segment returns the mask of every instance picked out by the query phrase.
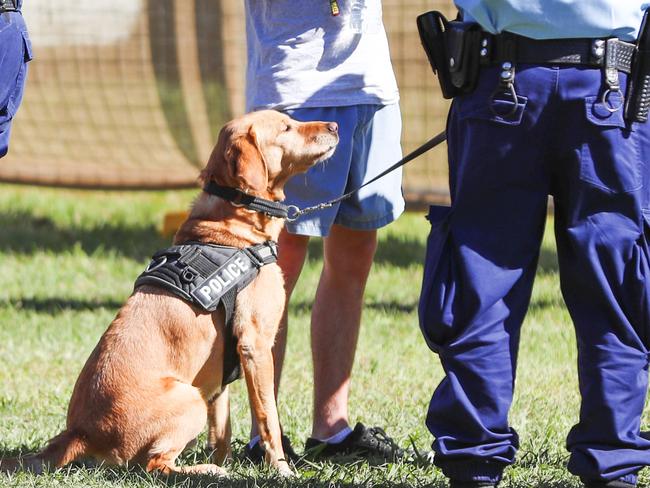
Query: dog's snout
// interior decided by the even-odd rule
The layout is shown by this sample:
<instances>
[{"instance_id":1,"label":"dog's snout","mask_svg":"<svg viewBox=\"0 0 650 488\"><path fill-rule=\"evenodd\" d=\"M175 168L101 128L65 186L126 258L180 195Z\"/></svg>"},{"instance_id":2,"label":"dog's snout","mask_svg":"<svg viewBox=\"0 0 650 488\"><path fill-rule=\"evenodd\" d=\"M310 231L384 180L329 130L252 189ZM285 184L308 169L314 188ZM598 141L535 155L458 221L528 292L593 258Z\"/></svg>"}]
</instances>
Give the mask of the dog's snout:
<instances>
[{"instance_id":1,"label":"dog's snout","mask_svg":"<svg viewBox=\"0 0 650 488\"><path fill-rule=\"evenodd\" d=\"M329 132L336 134L338 131L338 124L335 122L331 122L327 124L327 128Z\"/></svg>"}]
</instances>

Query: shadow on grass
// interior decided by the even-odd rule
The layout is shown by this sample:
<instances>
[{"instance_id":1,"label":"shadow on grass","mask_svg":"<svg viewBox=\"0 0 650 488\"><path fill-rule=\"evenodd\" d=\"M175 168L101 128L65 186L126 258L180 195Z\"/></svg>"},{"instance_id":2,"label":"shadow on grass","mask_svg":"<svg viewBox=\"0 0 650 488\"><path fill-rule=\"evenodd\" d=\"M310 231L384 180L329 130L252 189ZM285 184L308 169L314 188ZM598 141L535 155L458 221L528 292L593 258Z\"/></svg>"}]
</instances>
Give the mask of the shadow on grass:
<instances>
[{"instance_id":1,"label":"shadow on grass","mask_svg":"<svg viewBox=\"0 0 650 488\"><path fill-rule=\"evenodd\" d=\"M284 479L267 467L259 467L251 474L250 465L236 462L225 466L230 475L225 478L209 475L175 473L168 476L160 473L148 473L138 465L123 466L119 467L99 464L89 459L88 461L75 462L56 471L58 484L62 481L61 476L71 476L71 485L82 486L84 476L92 478L93 482L122 483L126 482L139 486L183 486L184 488L249 487L263 488L267 487L296 488L330 488L334 487L349 488L381 487L392 488L410 488L424 486L435 488L444 488L447 484L443 481L413 480L407 481L371 479L382 474L376 471L361 482L349 482L333 479L344 477L354 478L363 467L359 462L339 465L323 464L314 464L297 471L298 476ZM10 450L0 450L0 459L31 456L38 453L29 446L23 446ZM55 472L47 471L42 475L32 475L44 480ZM391 468L381 466L380 470L388 475ZM182 465L188 466L195 463L185 461ZM407 476L415 474L412 470L408 470Z\"/></svg>"},{"instance_id":2,"label":"shadow on grass","mask_svg":"<svg viewBox=\"0 0 650 488\"><path fill-rule=\"evenodd\" d=\"M378 481L349 482L316 478L307 474L301 473L296 477L287 479L271 474L267 469L253 475L244 475L230 470L228 478L222 478L206 475L196 475L174 474L169 476L148 474L139 468L130 468L126 474L124 469L114 468L100 468L102 473L95 477L100 478L109 482L123 482L127 479L131 482L153 483L157 486L182 486L186 488L214 488L218 487L247 488L253 487L260 488L331 488L335 487L346 488L365 488L369 487L404 488L424 487L439 488L447 487L447 483L442 481L430 483L418 483L386 480Z\"/></svg>"},{"instance_id":3,"label":"shadow on grass","mask_svg":"<svg viewBox=\"0 0 650 488\"><path fill-rule=\"evenodd\" d=\"M399 267L406 267L421 264L424 262L425 247L424 243L417 239L401 238L394 235L388 235L383 237L379 240L374 262L388 264ZM321 260L323 252L323 241L319 238L311 238L308 247L308 259L315 260Z\"/></svg>"},{"instance_id":4,"label":"shadow on grass","mask_svg":"<svg viewBox=\"0 0 650 488\"><path fill-rule=\"evenodd\" d=\"M380 302L364 302L364 309L371 309L391 313L411 313L417 311L418 303L406 303L399 301L384 301ZM313 300L309 301L290 301L290 309L293 311L303 313L311 312L313 305Z\"/></svg>"},{"instance_id":5,"label":"shadow on grass","mask_svg":"<svg viewBox=\"0 0 650 488\"><path fill-rule=\"evenodd\" d=\"M78 246L87 254L92 254L98 251L114 252L121 255L138 260L144 260L149 257L157 250L168 245L171 240L161 237L155 226L132 227L115 225L107 223L87 228L61 227L49 218L38 217L26 212L20 213L0 213L0 252L13 252L27 254L43 251L60 252L66 251Z\"/></svg>"},{"instance_id":6,"label":"shadow on grass","mask_svg":"<svg viewBox=\"0 0 650 488\"><path fill-rule=\"evenodd\" d=\"M546 310L552 308L565 307L564 302L560 301L553 300L545 298L536 298L529 303L528 311L541 311Z\"/></svg>"},{"instance_id":7,"label":"shadow on grass","mask_svg":"<svg viewBox=\"0 0 650 488\"><path fill-rule=\"evenodd\" d=\"M261 488L271 487L288 488L363 488L367 487L404 488L426 487L431 488L447 488L448 482L433 473L431 466L421 466L410 463L370 467L360 461L345 463L310 463L297 471L298 477L288 479L280 477L267 467L255 468L255 472L251 473L250 463L238 461L229 463L226 468L229 472L229 477L223 478L207 475L174 474L167 476L157 473L148 473L139 466L135 465L121 467L100 465L92 461L76 462L58 470L58 485L61 481L60 475L72 477L71 485L82 486L84 477L92 478L93 482L141 484L145 486L164 486L168 487L181 486L185 488L215 488L219 487L248 488L252 487ZM525 483L525 488L574 488L576 484L568 480L552 480L538 481L530 480ZM32 446L23 445L16 448L0 450L0 459L26 456L36 454ZM203 452L196 451L190 452L186 451L181 457L185 460L181 465L190 465L208 461ZM504 488L522 488L521 479L506 477L500 485ZM360 471L365 471L367 478L360 482L340 481L340 478L351 478L358 477ZM397 476L402 480L381 480L382 474L395 477L394 467L398 470Z\"/></svg>"},{"instance_id":8,"label":"shadow on grass","mask_svg":"<svg viewBox=\"0 0 650 488\"><path fill-rule=\"evenodd\" d=\"M52 315L66 311L92 311L100 309L116 309L122 306L123 302L118 300L104 299L87 300L85 299L68 299L53 297L47 298L32 298L10 299L5 302L0 300L0 306L9 306L15 309L20 310L34 311L41 313L47 313Z\"/></svg>"},{"instance_id":9,"label":"shadow on grass","mask_svg":"<svg viewBox=\"0 0 650 488\"><path fill-rule=\"evenodd\" d=\"M555 274L559 272L559 265L557 256L556 252L548 249L542 248L540 254L537 273L539 275L544 275Z\"/></svg>"}]
</instances>

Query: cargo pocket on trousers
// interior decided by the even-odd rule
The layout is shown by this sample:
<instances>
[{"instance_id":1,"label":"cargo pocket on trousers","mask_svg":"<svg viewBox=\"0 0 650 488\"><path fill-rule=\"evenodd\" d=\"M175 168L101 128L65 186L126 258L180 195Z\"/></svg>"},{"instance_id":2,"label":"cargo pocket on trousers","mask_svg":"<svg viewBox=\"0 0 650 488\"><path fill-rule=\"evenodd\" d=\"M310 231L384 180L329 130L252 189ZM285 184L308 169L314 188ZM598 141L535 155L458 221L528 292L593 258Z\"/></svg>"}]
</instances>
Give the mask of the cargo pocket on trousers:
<instances>
[{"instance_id":1,"label":"cargo pocket on trousers","mask_svg":"<svg viewBox=\"0 0 650 488\"><path fill-rule=\"evenodd\" d=\"M528 100L528 98L523 96L517 96L517 104L506 94L499 94L492 100L487 100L482 97L476 97L469 106L461 105L459 112L460 119L469 119L487 121L500 125L511 126L517 126L521 124Z\"/></svg>"},{"instance_id":2,"label":"cargo pocket on trousers","mask_svg":"<svg viewBox=\"0 0 650 488\"><path fill-rule=\"evenodd\" d=\"M452 312L453 298L455 294L455 284L453 279L451 266L449 221L451 216L451 208L444 206L431 206L427 218L431 224L431 228L427 243L422 285L418 310L420 327L428 346L436 353L442 345L451 328L453 316Z\"/></svg>"},{"instance_id":3,"label":"cargo pocket on trousers","mask_svg":"<svg viewBox=\"0 0 650 488\"><path fill-rule=\"evenodd\" d=\"M637 139L633 131L629 129L623 117L623 108L611 113L605 106L599 96L585 97L585 115L587 120L584 141L580 150L580 180L610 193L624 193L638 190L642 185L642 164ZM609 103L615 106L624 103L619 93L612 93L608 98Z\"/></svg>"}]
</instances>

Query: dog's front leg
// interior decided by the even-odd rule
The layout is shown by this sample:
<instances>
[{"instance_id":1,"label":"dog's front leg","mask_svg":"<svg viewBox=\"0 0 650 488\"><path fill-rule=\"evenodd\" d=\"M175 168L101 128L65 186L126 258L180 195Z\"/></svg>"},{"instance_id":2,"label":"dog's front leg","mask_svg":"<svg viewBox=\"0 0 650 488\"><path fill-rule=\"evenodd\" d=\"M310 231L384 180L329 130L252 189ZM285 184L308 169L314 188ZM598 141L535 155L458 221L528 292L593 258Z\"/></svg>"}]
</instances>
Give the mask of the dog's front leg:
<instances>
[{"instance_id":1,"label":"dog's front leg","mask_svg":"<svg viewBox=\"0 0 650 488\"><path fill-rule=\"evenodd\" d=\"M282 475L290 476L294 474L284 457L281 441L281 434L274 392L274 371L272 351L272 342L258 336L250 337L250 335L240 338L238 349L248 389L250 401L257 423L262 444L265 450L265 459L267 463L277 468Z\"/></svg>"},{"instance_id":2,"label":"dog's front leg","mask_svg":"<svg viewBox=\"0 0 650 488\"><path fill-rule=\"evenodd\" d=\"M231 436L230 407L228 385L222 391L214 396L208 403L208 448L213 450L212 461L219 466L222 466L225 460L232 457L231 444L230 446Z\"/></svg>"}]
</instances>

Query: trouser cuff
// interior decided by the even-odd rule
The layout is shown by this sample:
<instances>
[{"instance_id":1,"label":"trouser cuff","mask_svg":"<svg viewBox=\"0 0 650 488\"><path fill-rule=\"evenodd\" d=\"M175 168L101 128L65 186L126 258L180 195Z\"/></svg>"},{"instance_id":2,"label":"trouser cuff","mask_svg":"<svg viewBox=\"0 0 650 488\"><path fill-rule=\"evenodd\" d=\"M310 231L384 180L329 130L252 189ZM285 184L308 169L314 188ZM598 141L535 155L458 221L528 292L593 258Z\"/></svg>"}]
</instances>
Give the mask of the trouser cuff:
<instances>
[{"instance_id":1,"label":"trouser cuff","mask_svg":"<svg viewBox=\"0 0 650 488\"><path fill-rule=\"evenodd\" d=\"M638 473L631 473L615 480L609 481L599 481L589 480L581 478L582 482L588 487L603 488L626 488L635 487L637 483L638 477Z\"/></svg>"},{"instance_id":2,"label":"trouser cuff","mask_svg":"<svg viewBox=\"0 0 650 488\"><path fill-rule=\"evenodd\" d=\"M451 459L445 458L436 454L434 457L434 464L440 468L446 477L459 481L468 481L497 483L501 480L503 471L508 464L479 459Z\"/></svg>"}]
</instances>

